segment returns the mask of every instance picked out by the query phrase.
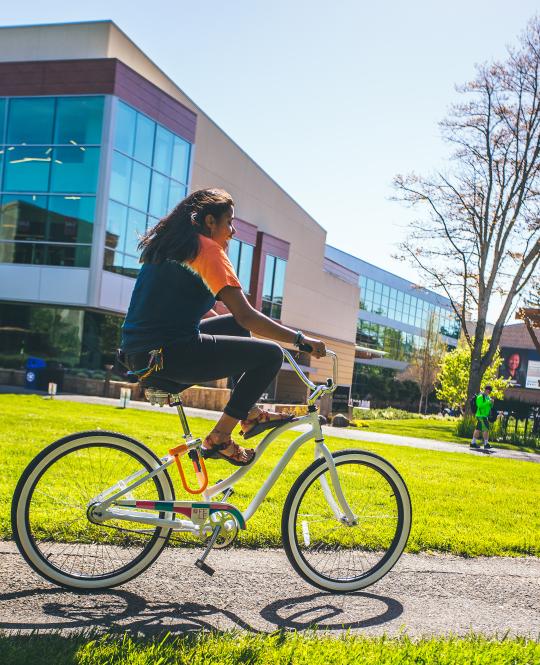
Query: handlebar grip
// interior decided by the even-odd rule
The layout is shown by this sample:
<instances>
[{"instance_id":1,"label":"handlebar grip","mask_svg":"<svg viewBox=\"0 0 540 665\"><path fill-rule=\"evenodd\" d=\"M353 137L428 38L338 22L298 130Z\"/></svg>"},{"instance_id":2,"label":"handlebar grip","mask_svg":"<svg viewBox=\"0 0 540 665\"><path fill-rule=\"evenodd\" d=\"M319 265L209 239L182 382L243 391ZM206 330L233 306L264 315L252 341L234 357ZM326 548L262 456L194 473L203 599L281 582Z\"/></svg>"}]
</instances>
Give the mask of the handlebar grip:
<instances>
[{"instance_id":1,"label":"handlebar grip","mask_svg":"<svg viewBox=\"0 0 540 665\"><path fill-rule=\"evenodd\" d=\"M298 347L300 351L309 352L307 353L312 353L313 349L313 348L310 344L304 343L303 343L298 346Z\"/></svg>"}]
</instances>

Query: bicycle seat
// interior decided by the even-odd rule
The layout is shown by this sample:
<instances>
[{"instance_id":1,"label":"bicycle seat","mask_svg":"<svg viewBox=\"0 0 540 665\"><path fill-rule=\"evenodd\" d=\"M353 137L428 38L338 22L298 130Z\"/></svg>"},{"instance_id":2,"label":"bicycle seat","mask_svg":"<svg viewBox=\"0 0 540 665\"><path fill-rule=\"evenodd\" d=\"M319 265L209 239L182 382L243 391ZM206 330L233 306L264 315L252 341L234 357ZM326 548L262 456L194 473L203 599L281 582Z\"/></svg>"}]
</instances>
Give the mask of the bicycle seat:
<instances>
[{"instance_id":1,"label":"bicycle seat","mask_svg":"<svg viewBox=\"0 0 540 665\"><path fill-rule=\"evenodd\" d=\"M154 373L140 382L143 389L152 388L172 394L177 394L186 389L187 386L176 381L158 376Z\"/></svg>"}]
</instances>

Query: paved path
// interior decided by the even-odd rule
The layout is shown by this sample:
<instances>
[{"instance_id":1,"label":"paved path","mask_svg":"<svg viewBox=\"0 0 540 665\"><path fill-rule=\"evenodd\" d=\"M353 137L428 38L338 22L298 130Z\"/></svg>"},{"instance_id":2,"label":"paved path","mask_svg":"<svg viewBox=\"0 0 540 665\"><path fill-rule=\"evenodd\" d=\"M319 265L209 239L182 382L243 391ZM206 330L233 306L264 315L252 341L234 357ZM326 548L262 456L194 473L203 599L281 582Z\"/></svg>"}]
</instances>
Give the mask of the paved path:
<instances>
[{"instance_id":1,"label":"paved path","mask_svg":"<svg viewBox=\"0 0 540 665\"><path fill-rule=\"evenodd\" d=\"M411 636L456 634L463 635L473 631L489 635L519 635L537 638L540 633L540 558L492 558L464 559L449 556L405 555L385 578L365 591L347 595L332 595L321 592L305 583L293 571L282 551L276 550L238 550L213 552L208 560L217 571L211 579L193 566L198 550L166 550L154 565L134 581L111 591L92 594L77 594L49 585L30 570L11 542L0 542L0 629L26 632L35 629L66 632L83 629L116 630L147 634L162 631L179 633L207 628L271 632L277 629L302 630L313 628L336 635L343 631L364 635L400 635L404 631Z\"/></svg>"},{"instance_id":2,"label":"paved path","mask_svg":"<svg viewBox=\"0 0 540 665\"><path fill-rule=\"evenodd\" d=\"M487 457L492 457L480 451L473 451L468 446L463 444L374 432L361 429L342 429L329 426L323 426L324 435L356 441L374 442L401 446L412 447L445 452L450 452ZM119 400L110 398L71 394L61 394L54 399L113 406L119 406ZM505 458L540 463L540 454L514 450L499 449L492 455L498 458ZM186 407L185 411L188 417L198 417L216 421L222 413L215 411ZM9 386L0 386L0 393L36 394L35 391ZM132 400L129 407L144 410L158 410L160 407L153 406L146 402ZM165 412L176 412L175 408L167 407L161 407ZM299 427L294 429L306 431L308 427Z\"/></svg>"}]
</instances>

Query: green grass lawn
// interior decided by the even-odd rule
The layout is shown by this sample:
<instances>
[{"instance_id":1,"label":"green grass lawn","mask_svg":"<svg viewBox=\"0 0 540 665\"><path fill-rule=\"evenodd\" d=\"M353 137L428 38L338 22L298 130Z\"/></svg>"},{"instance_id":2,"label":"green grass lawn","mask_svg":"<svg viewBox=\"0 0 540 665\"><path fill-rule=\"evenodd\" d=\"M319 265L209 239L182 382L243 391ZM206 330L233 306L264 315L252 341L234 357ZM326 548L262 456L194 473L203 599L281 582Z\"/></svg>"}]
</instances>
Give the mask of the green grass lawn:
<instances>
[{"instance_id":1,"label":"green grass lawn","mask_svg":"<svg viewBox=\"0 0 540 665\"><path fill-rule=\"evenodd\" d=\"M341 638L308 636L294 633L287 634L204 633L198 636L141 638L111 636L93 639L80 635L65 637L58 635L9 636L0 634L0 649L3 665L27 665L31 663L52 663L58 665L223 665L238 663L253 665L334 665L350 664L371 665L496 665L531 665L540 662L540 644L532 640L518 639L490 639L474 635L464 638L429 638L413 641L406 637L395 639L345 636Z\"/></svg>"},{"instance_id":2,"label":"green grass lawn","mask_svg":"<svg viewBox=\"0 0 540 665\"><path fill-rule=\"evenodd\" d=\"M500 458L436 452L381 444L347 441L330 437L325 440L331 448L360 447L380 454L396 466L408 485L413 505L413 527L407 548L409 552L436 551L468 556L493 555L540 555L540 465ZM11 538L9 513L11 500L16 482L28 462L45 446L59 438L73 432L100 428L124 433L144 442L162 456L180 440L178 418L171 414L47 400L38 396L0 395L0 449L3 453L0 480L0 538ZM241 545L255 547L280 546L280 516L285 498L295 478L313 460L313 446L311 442L299 451L238 540ZM258 464L256 472L247 476L237 487L233 502L242 509L246 506L263 477L273 468L278 457L296 434L286 432L265 454ZM233 468L226 463L210 460L208 464L212 481L226 477ZM200 419L189 419L195 435L205 435L212 424ZM179 489L175 470L171 468L178 498L188 499Z\"/></svg>"},{"instance_id":3,"label":"green grass lawn","mask_svg":"<svg viewBox=\"0 0 540 665\"><path fill-rule=\"evenodd\" d=\"M381 419L367 420L356 420L358 426L352 429L360 432L364 430L372 432L384 433L417 438L422 438L469 445L470 439L457 437L454 433L457 420L446 420L435 418L410 418L412 419L394 420ZM491 442L498 448L539 453L538 449L507 443Z\"/></svg>"}]
</instances>

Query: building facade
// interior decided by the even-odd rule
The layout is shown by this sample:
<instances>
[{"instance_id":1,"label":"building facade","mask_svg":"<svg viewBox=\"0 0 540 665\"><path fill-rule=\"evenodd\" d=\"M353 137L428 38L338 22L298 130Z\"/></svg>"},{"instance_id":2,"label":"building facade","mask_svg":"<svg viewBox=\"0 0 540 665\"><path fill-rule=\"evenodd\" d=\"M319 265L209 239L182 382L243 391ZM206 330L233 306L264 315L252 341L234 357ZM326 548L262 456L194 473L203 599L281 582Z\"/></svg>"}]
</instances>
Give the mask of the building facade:
<instances>
[{"instance_id":1,"label":"building facade","mask_svg":"<svg viewBox=\"0 0 540 665\"><path fill-rule=\"evenodd\" d=\"M247 297L256 308L289 326L324 339L340 356L340 384L350 385L354 366L359 289L356 273L325 258L326 231L287 194L111 21L0 28L0 365L15 367L29 354L60 361L75 371L100 373L112 359L138 270L138 237L193 189L222 186L235 198L237 236L228 249ZM268 391L269 399L299 403L305 396L305 388L286 364ZM299 359L314 380L324 380L331 368L327 359L315 360L304 354Z\"/></svg>"},{"instance_id":2,"label":"building facade","mask_svg":"<svg viewBox=\"0 0 540 665\"><path fill-rule=\"evenodd\" d=\"M353 399L363 399L369 395L370 383L373 377L384 372L399 372L404 370L416 350L421 349L424 343L426 329L432 316L443 340L449 348L456 346L460 331L459 321L453 312L448 299L331 246L326 246L326 258L357 274L360 291L356 328L356 342L358 346L371 348L385 352L385 356L371 359L355 358L352 387Z\"/></svg>"}]
</instances>

